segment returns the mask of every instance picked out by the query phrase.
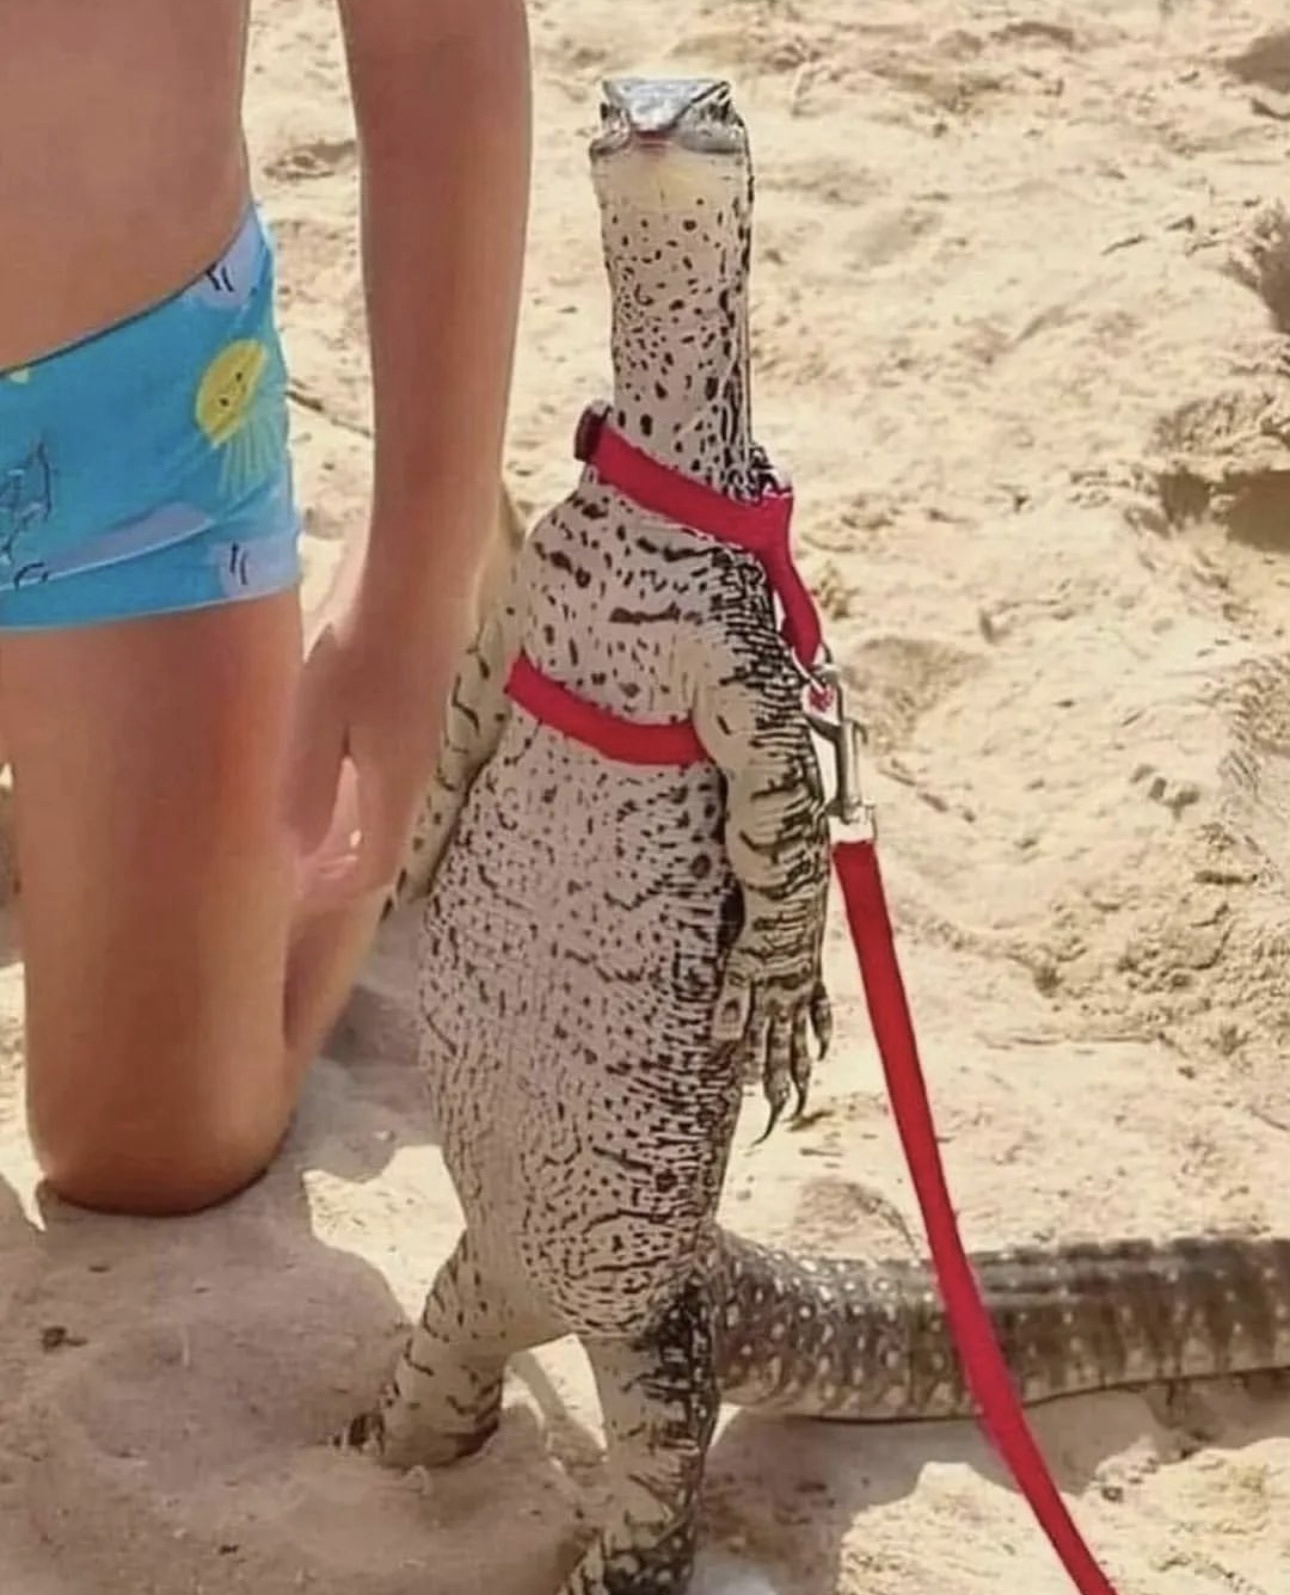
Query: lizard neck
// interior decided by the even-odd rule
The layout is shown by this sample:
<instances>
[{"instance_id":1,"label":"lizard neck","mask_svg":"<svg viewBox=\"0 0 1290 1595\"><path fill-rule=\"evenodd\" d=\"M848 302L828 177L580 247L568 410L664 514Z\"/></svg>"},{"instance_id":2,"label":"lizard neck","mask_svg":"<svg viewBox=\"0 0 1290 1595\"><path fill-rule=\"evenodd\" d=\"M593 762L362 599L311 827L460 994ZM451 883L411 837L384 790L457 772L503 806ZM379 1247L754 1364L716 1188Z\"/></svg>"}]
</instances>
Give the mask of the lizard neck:
<instances>
[{"instance_id":1,"label":"lizard neck","mask_svg":"<svg viewBox=\"0 0 1290 1595\"><path fill-rule=\"evenodd\" d=\"M732 497L753 498L760 482L751 422L747 289L745 280L707 288L689 283L660 309L658 302L642 304L628 283L614 293L612 348L613 352L615 426L629 442L667 467Z\"/></svg>"}]
</instances>

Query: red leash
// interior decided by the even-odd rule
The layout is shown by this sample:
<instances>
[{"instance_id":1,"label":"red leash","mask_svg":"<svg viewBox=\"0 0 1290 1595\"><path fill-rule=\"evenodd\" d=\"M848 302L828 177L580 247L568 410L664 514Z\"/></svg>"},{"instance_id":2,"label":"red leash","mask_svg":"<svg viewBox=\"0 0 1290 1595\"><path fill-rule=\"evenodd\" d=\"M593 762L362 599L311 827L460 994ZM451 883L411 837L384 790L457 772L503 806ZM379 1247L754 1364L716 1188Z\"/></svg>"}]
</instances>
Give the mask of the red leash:
<instances>
[{"instance_id":1,"label":"red leash","mask_svg":"<svg viewBox=\"0 0 1290 1595\"><path fill-rule=\"evenodd\" d=\"M1081 1595L1116 1595L1073 1523L1035 1443L962 1243L946 1182L873 840L838 842L832 855L898 1130L916 1191L951 1332L985 1428ZM683 526L744 548L761 559L784 612L783 636L815 689L831 687L817 611L791 557L789 538L793 494L781 485L751 504L738 502L670 471L609 429L604 409L591 409L579 425L575 453L605 482L639 507ZM680 765L707 760L690 722L634 724L577 696L520 656L508 680L508 695L537 719L607 757L641 765ZM840 798L845 809L856 793L848 793L847 736L839 690L835 692Z\"/></svg>"},{"instance_id":2,"label":"red leash","mask_svg":"<svg viewBox=\"0 0 1290 1595\"><path fill-rule=\"evenodd\" d=\"M1081 1595L1116 1595L1113 1587L1087 1548L1057 1490L1027 1422L964 1248L947 1186L874 844L868 840L837 843L833 857L893 1112L921 1210L941 1295L967 1380L987 1432Z\"/></svg>"}]
</instances>

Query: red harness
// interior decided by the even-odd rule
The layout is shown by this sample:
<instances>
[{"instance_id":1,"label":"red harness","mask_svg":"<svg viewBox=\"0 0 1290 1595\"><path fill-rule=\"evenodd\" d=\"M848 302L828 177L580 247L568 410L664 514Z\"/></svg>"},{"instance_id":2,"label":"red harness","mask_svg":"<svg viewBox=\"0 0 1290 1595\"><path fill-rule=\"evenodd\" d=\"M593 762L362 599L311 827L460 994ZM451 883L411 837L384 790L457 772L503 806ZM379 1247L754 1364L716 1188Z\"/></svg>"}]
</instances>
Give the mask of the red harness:
<instances>
[{"instance_id":1,"label":"red harness","mask_svg":"<svg viewBox=\"0 0 1290 1595\"><path fill-rule=\"evenodd\" d=\"M951 1331L985 1428L1081 1595L1116 1595L1113 1587L1089 1552L1056 1489L1025 1418L959 1234L941 1160L872 835L836 844L832 853L898 1131L918 1198ZM640 509L752 552L761 560L783 612L783 635L808 680L823 688L814 701L830 696L821 626L813 600L793 562L789 540L793 493L783 485L750 502L737 501L673 472L628 443L608 425L607 410L597 407L584 412L574 452L602 481ZM683 765L708 758L690 722L634 724L575 695L520 656L508 679L508 694L533 717L611 759L641 765ZM838 808L847 819L866 807L849 787L845 765L848 732L839 694L833 692L840 760Z\"/></svg>"}]
</instances>

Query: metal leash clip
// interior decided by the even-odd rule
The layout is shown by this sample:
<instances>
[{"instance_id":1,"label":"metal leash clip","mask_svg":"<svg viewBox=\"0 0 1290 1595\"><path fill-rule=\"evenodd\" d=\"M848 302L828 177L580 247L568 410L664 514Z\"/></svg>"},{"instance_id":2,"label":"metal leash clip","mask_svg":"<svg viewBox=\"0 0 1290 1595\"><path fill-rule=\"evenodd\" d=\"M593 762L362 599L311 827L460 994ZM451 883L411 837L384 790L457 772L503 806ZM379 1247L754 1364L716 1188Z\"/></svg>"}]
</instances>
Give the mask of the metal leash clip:
<instances>
[{"instance_id":1,"label":"metal leash clip","mask_svg":"<svg viewBox=\"0 0 1290 1595\"><path fill-rule=\"evenodd\" d=\"M835 784L833 796L827 806L826 813L845 826L858 828L871 839L877 838L876 805L866 796L863 766L867 735L864 725L849 714L842 676L832 657L826 654L808 675L805 711L810 728L831 750Z\"/></svg>"}]
</instances>

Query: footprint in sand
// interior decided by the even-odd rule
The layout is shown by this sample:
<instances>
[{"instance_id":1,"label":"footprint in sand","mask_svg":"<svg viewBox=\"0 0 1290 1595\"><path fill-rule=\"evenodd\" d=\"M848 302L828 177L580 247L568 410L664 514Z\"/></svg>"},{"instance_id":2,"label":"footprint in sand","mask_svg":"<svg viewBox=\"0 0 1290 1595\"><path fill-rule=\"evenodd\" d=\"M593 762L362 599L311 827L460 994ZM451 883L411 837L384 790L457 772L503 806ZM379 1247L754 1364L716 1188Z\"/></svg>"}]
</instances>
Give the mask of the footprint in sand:
<instances>
[{"instance_id":1,"label":"footprint in sand","mask_svg":"<svg viewBox=\"0 0 1290 1595\"><path fill-rule=\"evenodd\" d=\"M1150 476L1160 527L1175 538L1195 580L1208 589L1221 612L1252 640L1273 642L1285 636L1290 617L1290 416L1283 375L1269 369L1265 374L1257 371L1217 392L1180 405L1158 423L1152 440Z\"/></svg>"},{"instance_id":2,"label":"footprint in sand","mask_svg":"<svg viewBox=\"0 0 1290 1595\"><path fill-rule=\"evenodd\" d=\"M351 167L357 159L357 144L353 138L328 139L320 138L293 146L266 163L265 171L273 179L288 182L295 182L320 178Z\"/></svg>"},{"instance_id":3,"label":"footprint in sand","mask_svg":"<svg viewBox=\"0 0 1290 1595\"><path fill-rule=\"evenodd\" d=\"M1227 71L1244 84L1269 89L1280 94L1290 94L1290 29L1282 28L1256 37L1244 50L1228 58L1225 64Z\"/></svg>"}]
</instances>

